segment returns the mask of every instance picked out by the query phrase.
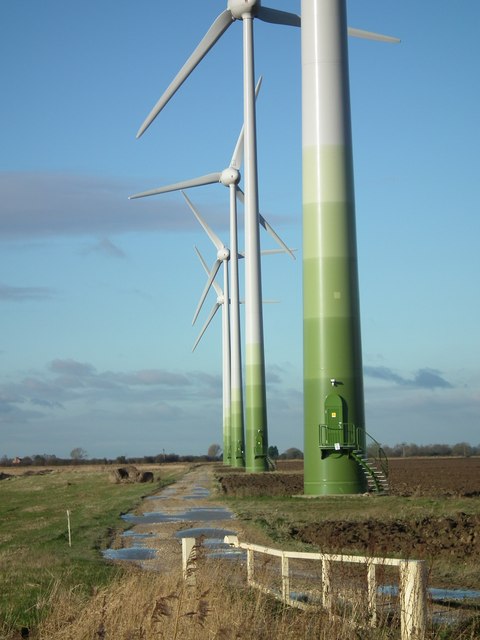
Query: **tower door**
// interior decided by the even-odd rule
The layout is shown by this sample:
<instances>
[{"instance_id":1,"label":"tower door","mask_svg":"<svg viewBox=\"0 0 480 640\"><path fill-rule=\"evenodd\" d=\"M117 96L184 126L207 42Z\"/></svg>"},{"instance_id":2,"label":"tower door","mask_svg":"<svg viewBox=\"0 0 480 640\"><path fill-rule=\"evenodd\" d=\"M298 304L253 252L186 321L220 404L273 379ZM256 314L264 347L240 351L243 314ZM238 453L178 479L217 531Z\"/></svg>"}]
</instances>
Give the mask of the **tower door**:
<instances>
[{"instance_id":1,"label":"tower door","mask_svg":"<svg viewBox=\"0 0 480 640\"><path fill-rule=\"evenodd\" d=\"M336 393L330 393L325 400L325 414L326 434L326 438L328 445L335 445L335 448L339 448L345 444L345 428L347 421L347 407L344 398Z\"/></svg>"}]
</instances>

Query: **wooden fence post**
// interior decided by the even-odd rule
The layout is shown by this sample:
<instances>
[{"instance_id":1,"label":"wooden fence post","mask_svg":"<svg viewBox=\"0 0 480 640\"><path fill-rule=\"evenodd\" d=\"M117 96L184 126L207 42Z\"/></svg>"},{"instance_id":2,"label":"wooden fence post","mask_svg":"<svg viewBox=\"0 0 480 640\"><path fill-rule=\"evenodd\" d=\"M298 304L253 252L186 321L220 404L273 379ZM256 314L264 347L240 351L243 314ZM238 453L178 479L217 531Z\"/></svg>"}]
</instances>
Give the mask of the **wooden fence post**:
<instances>
[{"instance_id":1,"label":"wooden fence post","mask_svg":"<svg viewBox=\"0 0 480 640\"><path fill-rule=\"evenodd\" d=\"M331 562L323 557L322 562L322 582L323 604L324 608L331 612L332 606L331 578Z\"/></svg>"},{"instance_id":2,"label":"wooden fence post","mask_svg":"<svg viewBox=\"0 0 480 640\"><path fill-rule=\"evenodd\" d=\"M247 580L248 584L253 584L254 580L254 551L248 547L247 552Z\"/></svg>"},{"instance_id":3,"label":"wooden fence post","mask_svg":"<svg viewBox=\"0 0 480 640\"><path fill-rule=\"evenodd\" d=\"M290 599L290 590L289 567L289 561L288 557L284 554L282 554L281 561L282 586L282 597L283 601L287 603Z\"/></svg>"},{"instance_id":4,"label":"wooden fence post","mask_svg":"<svg viewBox=\"0 0 480 640\"><path fill-rule=\"evenodd\" d=\"M66 512L67 516L68 535L69 547L73 546L72 545L71 532L70 511L68 508Z\"/></svg>"},{"instance_id":5,"label":"wooden fence post","mask_svg":"<svg viewBox=\"0 0 480 640\"><path fill-rule=\"evenodd\" d=\"M371 562L368 562L367 571L367 577L368 611L369 622L370 626L375 627L377 622L377 604L376 602L377 596L376 589L377 591L376 580L376 571L375 564Z\"/></svg>"},{"instance_id":6,"label":"wooden fence post","mask_svg":"<svg viewBox=\"0 0 480 640\"><path fill-rule=\"evenodd\" d=\"M193 552L195 545L195 538L188 538L184 537L186 538L182 538L182 561L183 577L191 584L195 583L195 579L194 570L195 567L194 562L194 556Z\"/></svg>"},{"instance_id":7,"label":"wooden fence post","mask_svg":"<svg viewBox=\"0 0 480 640\"><path fill-rule=\"evenodd\" d=\"M424 561L403 561L400 565L400 591L401 623L401 640L421 640L425 637L426 621L426 575Z\"/></svg>"}]
</instances>

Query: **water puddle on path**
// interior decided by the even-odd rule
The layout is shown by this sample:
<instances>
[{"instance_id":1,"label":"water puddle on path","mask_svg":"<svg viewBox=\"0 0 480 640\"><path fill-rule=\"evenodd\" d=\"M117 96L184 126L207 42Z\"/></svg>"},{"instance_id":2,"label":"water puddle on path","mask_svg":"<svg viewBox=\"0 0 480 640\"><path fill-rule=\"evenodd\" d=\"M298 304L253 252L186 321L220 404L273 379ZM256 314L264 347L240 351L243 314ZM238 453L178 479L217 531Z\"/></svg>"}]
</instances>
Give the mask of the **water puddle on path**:
<instances>
[{"instance_id":1,"label":"water puddle on path","mask_svg":"<svg viewBox=\"0 0 480 640\"><path fill-rule=\"evenodd\" d=\"M236 531L220 528L197 527L195 528L181 530L175 533L175 538L179 539L188 538L202 539L202 547L205 554L210 558L223 559L234 559L232 560L246 559L246 551L233 547L224 541L225 536L232 536L237 535Z\"/></svg>"},{"instance_id":2,"label":"water puddle on path","mask_svg":"<svg viewBox=\"0 0 480 640\"><path fill-rule=\"evenodd\" d=\"M193 522L197 521L208 522L218 520L227 520L232 519L233 515L229 510L221 507L196 507L175 513L165 512L147 512L141 515L127 514L122 516L123 520L136 524L156 524L168 522Z\"/></svg>"},{"instance_id":3,"label":"water puddle on path","mask_svg":"<svg viewBox=\"0 0 480 640\"><path fill-rule=\"evenodd\" d=\"M428 589L428 593L432 601L451 601L474 600L480 600L480 591L464 589L449 589L433 588L434 587ZM378 588L378 592L383 595L398 595L398 586L385 585Z\"/></svg>"},{"instance_id":4,"label":"water puddle on path","mask_svg":"<svg viewBox=\"0 0 480 640\"><path fill-rule=\"evenodd\" d=\"M111 560L118 560L141 561L152 559L156 557L156 551L157 550L145 547L127 547L119 549L108 549L103 551L104 558Z\"/></svg>"},{"instance_id":5,"label":"water puddle on path","mask_svg":"<svg viewBox=\"0 0 480 640\"><path fill-rule=\"evenodd\" d=\"M211 504L209 500L211 493L209 488L210 478L205 473L197 474L193 472L190 478L187 476L173 486L167 487L158 494L146 497L145 501L159 501L166 508L144 512L143 514L129 513L122 515L122 519L131 524L132 528L122 534L121 539L122 548L103 551L104 558L111 560L132 561L138 563L143 567L155 569L162 566L162 556L171 555L172 549L180 554L181 548L181 538L186 537L202 537L206 552L210 557L227 558L235 558L244 557L244 552L234 549L223 541L225 535L236 535L235 531L222 528L220 522L234 520L234 514L227 508ZM172 531L172 524L197 523L203 526ZM183 500L193 503L191 507L182 507ZM220 524L215 528L215 523ZM171 505L166 503L171 501Z\"/></svg>"}]
</instances>

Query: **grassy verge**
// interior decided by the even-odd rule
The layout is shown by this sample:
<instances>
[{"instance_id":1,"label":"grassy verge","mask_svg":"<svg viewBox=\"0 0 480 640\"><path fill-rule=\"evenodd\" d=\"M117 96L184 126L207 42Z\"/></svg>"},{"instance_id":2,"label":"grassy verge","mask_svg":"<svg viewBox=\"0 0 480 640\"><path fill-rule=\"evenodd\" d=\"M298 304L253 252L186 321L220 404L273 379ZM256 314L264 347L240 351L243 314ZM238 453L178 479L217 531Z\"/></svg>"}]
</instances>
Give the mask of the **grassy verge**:
<instances>
[{"instance_id":1,"label":"grassy verge","mask_svg":"<svg viewBox=\"0 0 480 640\"><path fill-rule=\"evenodd\" d=\"M243 523L249 541L291 550L338 552L424 559L429 570L431 585L453 588L467 588L480 589L480 574L478 570L478 532L466 533L460 526L462 520L471 516L477 520L480 513L480 498L385 497L373 498L346 496L342 497L325 497L315 500L284 497L266 498L221 498ZM317 529L321 532L314 545L296 538L295 531L313 531ZM341 535L346 529L350 534Z\"/></svg>"},{"instance_id":2,"label":"grassy verge","mask_svg":"<svg viewBox=\"0 0 480 640\"><path fill-rule=\"evenodd\" d=\"M421 517L447 517L457 513L480 514L480 498L443 498L421 497L399 497L391 496L366 498L362 496L326 497L315 499L306 499L290 497L271 497L233 498L222 496L221 499L230 506L240 518L260 523L263 519L269 527L272 523L284 521L289 524L307 524L324 520L355 521L364 521L370 519L388 520L393 518L410 520ZM274 525L272 529L277 530L279 525Z\"/></svg>"},{"instance_id":3,"label":"grassy verge","mask_svg":"<svg viewBox=\"0 0 480 640\"><path fill-rule=\"evenodd\" d=\"M0 482L0 637L6 638L12 629L33 626L47 613L46 608L52 593L60 584L68 590L74 589L78 597L88 596L97 588L110 582L120 570L107 563L101 562L100 553L114 534L124 528L118 516L134 508L144 495L155 492L159 487L174 481L168 469L157 478L155 484L112 484L108 472L93 468L72 467L67 470L59 470L43 475L18 476ZM70 513L72 546L68 546L67 509Z\"/></svg>"}]
</instances>

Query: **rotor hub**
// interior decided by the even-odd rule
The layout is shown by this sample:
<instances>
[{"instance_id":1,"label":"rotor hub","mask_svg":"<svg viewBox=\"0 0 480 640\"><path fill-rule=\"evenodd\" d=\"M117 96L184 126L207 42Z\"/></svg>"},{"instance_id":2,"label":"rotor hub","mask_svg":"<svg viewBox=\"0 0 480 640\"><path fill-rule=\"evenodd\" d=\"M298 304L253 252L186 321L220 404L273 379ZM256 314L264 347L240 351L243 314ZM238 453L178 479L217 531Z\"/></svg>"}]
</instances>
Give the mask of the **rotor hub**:
<instances>
[{"instance_id":1,"label":"rotor hub","mask_svg":"<svg viewBox=\"0 0 480 640\"><path fill-rule=\"evenodd\" d=\"M234 185L238 184L240 180L240 174L238 170L234 168L230 167L223 170L221 174L220 181L223 185L227 186Z\"/></svg>"},{"instance_id":2,"label":"rotor hub","mask_svg":"<svg viewBox=\"0 0 480 640\"><path fill-rule=\"evenodd\" d=\"M253 13L255 9L260 6L260 0L228 0L227 8L228 8L235 19L242 19L243 15L247 13Z\"/></svg>"},{"instance_id":3,"label":"rotor hub","mask_svg":"<svg viewBox=\"0 0 480 640\"><path fill-rule=\"evenodd\" d=\"M230 252L228 248L224 247L223 247L218 250L217 255L217 259L221 261L223 261L228 260L230 256Z\"/></svg>"}]
</instances>

